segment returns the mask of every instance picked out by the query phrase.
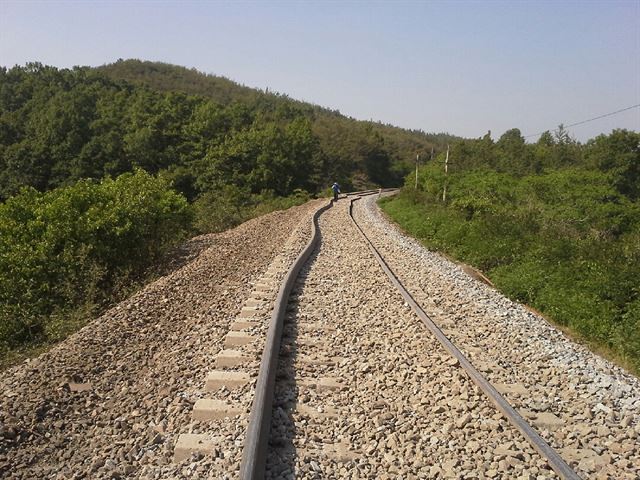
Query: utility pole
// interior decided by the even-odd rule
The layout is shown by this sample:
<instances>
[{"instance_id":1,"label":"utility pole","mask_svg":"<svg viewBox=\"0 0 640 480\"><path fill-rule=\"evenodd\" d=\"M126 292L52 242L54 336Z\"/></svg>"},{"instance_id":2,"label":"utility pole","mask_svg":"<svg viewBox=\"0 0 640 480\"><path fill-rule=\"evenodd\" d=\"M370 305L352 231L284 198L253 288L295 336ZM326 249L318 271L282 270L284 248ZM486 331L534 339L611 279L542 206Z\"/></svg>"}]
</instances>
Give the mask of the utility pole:
<instances>
[{"instance_id":1,"label":"utility pole","mask_svg":"<svg viewBox=\"0 0 640 480\"><path fill-rule=\"evenodd\" d=\"M446 198L447 180L448 170L449 150L449 145L447 145L447 150L446 154L444 167L445 175L444 186L442 199L443 203L446 202Z\"/></svg>"},{"instance_id":2,"label":"utility pole","mask_svg":"<svg viewBox=\"0 0 640 480\"><path fill-rule=\"evenodd\" d=\"M418 186L418 170L419 158L419 154L417 154L416 157L416 166L415 181L415 185L414 189L417 190Z\"/></svg>"},{"instance_id":3,"label":"utility pole","mask_svg":"<svg viewBox=\"0 0 640 480\"><path fill-rule=\"evenodd\" d=\"M432 146L430 156L429 160L431 161L429 162L433 162L434 150L433 144ZM428 178L426 178L424 182L423 189L424 190L426 191L427 190Z\"/></svg>"}]
</instances>

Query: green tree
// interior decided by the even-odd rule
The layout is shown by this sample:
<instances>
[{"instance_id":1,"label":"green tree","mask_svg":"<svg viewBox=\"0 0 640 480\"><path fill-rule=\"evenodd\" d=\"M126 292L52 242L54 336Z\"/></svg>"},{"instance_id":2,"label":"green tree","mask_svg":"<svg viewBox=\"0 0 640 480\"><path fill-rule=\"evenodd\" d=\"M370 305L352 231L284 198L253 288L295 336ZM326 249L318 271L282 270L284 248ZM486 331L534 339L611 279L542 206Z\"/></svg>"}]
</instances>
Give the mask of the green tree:
<instances>
[{"instance_id":1,"label":"green tree","mask_svg":"<svg viewBox=\"0 0 640 480\"><path fill-rule=\"evenodd\" d=\"M73 185L42 193L27 187L0 206L0 350L28 341L47 339L56 334L51 323L52 319L88 305L97 304L109 299L118 285L135 278L185 235L191 225L191 212L184 198L172 191L166 182L141 171L98 182L83 180Z\"/></svg>"},{"instance_id":2,"label":"green tree","mask_svg":"<svg viewBox=\"0 0 640 480\"><path fill-rule=\"evenodd\" d=\"M622 129L616 129L609 135L600 135L586 144L586 160L590 166L610 175L613 183L618 191L634 200L640 198L640 133Z\"/></svg>"}]
</instances>

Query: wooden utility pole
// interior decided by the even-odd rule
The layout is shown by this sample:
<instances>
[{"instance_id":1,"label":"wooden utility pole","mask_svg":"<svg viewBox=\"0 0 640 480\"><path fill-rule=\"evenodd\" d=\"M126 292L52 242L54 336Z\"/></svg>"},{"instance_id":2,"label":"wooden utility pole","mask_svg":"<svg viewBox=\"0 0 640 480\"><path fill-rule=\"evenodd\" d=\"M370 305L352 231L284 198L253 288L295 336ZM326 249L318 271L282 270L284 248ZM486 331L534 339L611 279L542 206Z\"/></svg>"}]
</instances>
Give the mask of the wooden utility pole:
<instances>
[{"instance_id":1,"label":"wooden utility pole","mask_svg":"<svg viewBox=\"0 0 640 480\"><path fill-rule=\"evenodd\" d=\"M418 170L419 158L419 154L417 154L416 157L416 166L415 181L415 185L414 189L417 190L418 186Z\"/></svg>"},{"instance_id":2,"label":"wooden utility pole","mask_svg":"<svg viewBox=\"0 0 640 480\"><path fill-rule=\"evenodd\" d=\"M449 150L449 146L448 144L446 154L444 167L445 175L444 186L442 199L443 203L446 202L446 198L447 180L448 170Z\"/></svg>"}]
</instances>

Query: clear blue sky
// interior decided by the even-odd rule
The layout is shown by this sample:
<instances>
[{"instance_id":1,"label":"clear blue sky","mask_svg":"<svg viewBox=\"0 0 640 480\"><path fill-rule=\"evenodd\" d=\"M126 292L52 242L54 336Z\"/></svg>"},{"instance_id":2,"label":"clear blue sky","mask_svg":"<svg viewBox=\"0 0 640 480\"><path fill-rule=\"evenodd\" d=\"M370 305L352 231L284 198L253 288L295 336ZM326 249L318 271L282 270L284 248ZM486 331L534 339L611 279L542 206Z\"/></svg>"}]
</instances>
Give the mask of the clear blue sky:
<instances>
[{"instance_id":1,"label":"clear blue sky","mask_svg":"<svg viewBox=\"0 0 640 480\"><path fill-rule=\"evenodd\" d=\"M30 1L0 0L0 65L9 66L35 61L60 67L104 64L123 58L159 60L225 76L249 86L269 89L334 109L360 119L373 119L405 127L479 137L491 129L494 139L511 127L518 127L525 135L575 122L640 103L640 0L615 1L443 2L253 2L171 1ZM580 141L618 127L640 130L640 107L618 115L570 129Z\"/></svg>"}]
</instances>

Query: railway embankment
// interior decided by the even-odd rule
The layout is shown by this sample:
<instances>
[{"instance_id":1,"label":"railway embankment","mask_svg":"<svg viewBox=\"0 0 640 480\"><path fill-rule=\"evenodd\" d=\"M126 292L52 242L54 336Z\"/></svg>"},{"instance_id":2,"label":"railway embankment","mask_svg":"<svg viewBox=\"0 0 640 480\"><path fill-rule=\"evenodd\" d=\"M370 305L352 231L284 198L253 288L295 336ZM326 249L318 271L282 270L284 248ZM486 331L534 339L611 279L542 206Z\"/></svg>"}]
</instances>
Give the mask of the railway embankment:
<instances>
[{"instance_id":1,"label":"railway embankment","mask_svg":"<svg viewBox=\"0 0 640 480\"><path fill-rule=\"evenodd\" d=\"M186 265L153 283L110 310L47 353L0 373L0 477L16 479L59 478L176 478L193 475L199 465L173 464L175 444L179 436L193 428L192 412L195 403L203 394L207 377L231 327L258 280L281 253L288 240L302 248L307 237L312 214L323 201L317 201L251 220L227 232L202 236L191 242L201 251Z\"/></svg>"},{"instance_id":2,"label":"railway embankment","mask_svg":"<svg viewBox=\"0 0 640 480\"><path fill-rule=\"evenodd\" d=\"M385 218L375 204L375 198L368 197L355 207L355 215L374 244L381 252L395 273L426 312L510 402L566 460L577 466L577 470L586 478L637 478L640 473L640 381L566 336L543 318L505 297L496 290L465 273L460 267L437 253L426 250L420 243L405 235Z\"/></svg>"},{"instance_id":3,"label":"railway embankment","mask_svg":"<svg viewBox=\"0 0 640 480\"><path fill-rule=\"evenodd\" d=\"M465 272L459 266L404 235L379 212L374 194L353 203L354 224L349 215L349 200L340 200L318 218L320 241L299 274L286 307L275 382L266 465L266 478L510 478L544 480L558 477L551 464L493 404L425 324L387 276L367 243L367 237L422 310L535 431L582 478L635 480L640 474L640 381L570 340L546 321ZM225 233L198 238L199 251L189 263L132 296L46 354L0 374L0 473L6 478L238 478L260 370L264 347L283 280L310 237L313 214L326 203L320 200L255 219Z\"/></svg>"}]
</instances>

